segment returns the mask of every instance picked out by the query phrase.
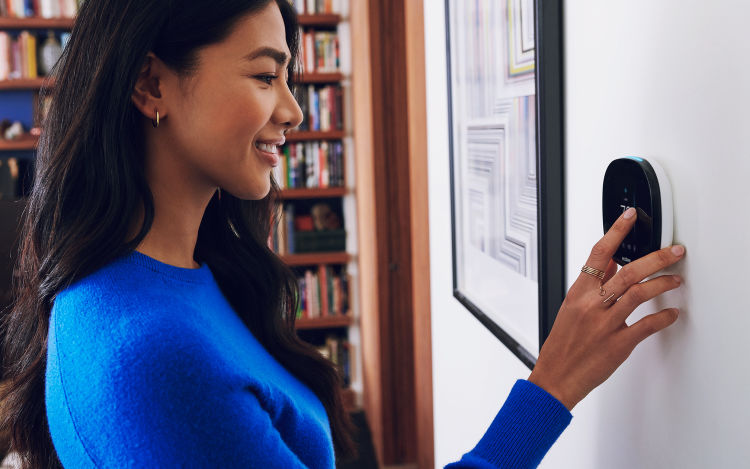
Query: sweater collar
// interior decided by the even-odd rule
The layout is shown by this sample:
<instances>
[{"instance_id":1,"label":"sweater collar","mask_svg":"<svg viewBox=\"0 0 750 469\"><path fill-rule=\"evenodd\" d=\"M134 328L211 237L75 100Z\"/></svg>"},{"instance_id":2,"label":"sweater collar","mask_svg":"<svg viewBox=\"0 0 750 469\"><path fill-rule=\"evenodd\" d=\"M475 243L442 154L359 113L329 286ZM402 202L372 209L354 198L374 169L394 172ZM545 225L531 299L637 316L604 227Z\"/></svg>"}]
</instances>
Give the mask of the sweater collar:
<instances>
[{"instance_id":1,"label":"sweater collar","mask_svg":"<svg viewBox=\"0 0 750 469\"><path fill-rule=\"evenodd\" d=\"M201 262L199 268L188 268L180 267L165 263L136 250L134 250L124 256L125 262L135 264L148 269L154 272L165 275L171 278L192 283L209 283L213 281L213 276L207 263Z\"/></svg>"}]
</instances>

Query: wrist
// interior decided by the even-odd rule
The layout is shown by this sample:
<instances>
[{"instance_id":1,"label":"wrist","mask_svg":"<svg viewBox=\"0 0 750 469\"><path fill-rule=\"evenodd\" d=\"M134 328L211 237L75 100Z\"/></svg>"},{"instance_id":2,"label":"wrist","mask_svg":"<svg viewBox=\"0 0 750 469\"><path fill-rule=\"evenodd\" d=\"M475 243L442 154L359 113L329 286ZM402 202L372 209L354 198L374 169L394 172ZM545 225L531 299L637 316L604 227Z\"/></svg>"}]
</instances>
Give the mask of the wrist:
<instances>
[{"instance_id":1,"label":"wrist","mask_svg":"<svg viewBox=\"0 0 750 469\"><path fill-rule=\"evenodd\" d=\"M576 406L576 402L568 397L559 387L554 385L552 380L546 379L543 374L539 373L535 369L530 375L527 380L545 391L556 399L570 411Z\"/></svg>"}]
</instances>

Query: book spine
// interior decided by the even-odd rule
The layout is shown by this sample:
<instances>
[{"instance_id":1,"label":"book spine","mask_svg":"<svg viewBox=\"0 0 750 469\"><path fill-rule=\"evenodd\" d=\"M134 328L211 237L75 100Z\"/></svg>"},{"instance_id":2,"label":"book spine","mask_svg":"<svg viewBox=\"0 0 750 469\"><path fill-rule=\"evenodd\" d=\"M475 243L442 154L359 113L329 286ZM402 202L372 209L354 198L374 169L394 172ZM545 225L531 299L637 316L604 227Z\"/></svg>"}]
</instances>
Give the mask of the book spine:
<instances>
[{"instance_id":1,"label":"book spine","mask_svg":"<svg viewBox=\"0 0 750 469\"><path fill-rule=\"evenodd\" d=\"M325 86L321 91L322 98L321 111L321 130L328 131L332 129L331 122L331 109L333 102L331 98L331 94L332 86Z\"/></svg>"},{"instance_id":2,"label":"book spine","mask_svg":"<svg viewBox=\"0 0 750 469\"><path fill-rule=\"evenodd\" d=\"M321 178L320 183L321 187L329 187L329 147L328 142L323 141L321 144L320 154L321 164Z\"/></svg>"},{"instance_id":3,"label":"book spine","mask_svg":"<svg viewBox=\"0 0 750 469\"><path fill-rule=\"evenodd\" d=\"M330 316L331 314L329 309L328 284L327 270L327 266L323 265L319 265L319 281L320 285L321 307L321 316Z\"/></svg>"},{"instance_id":4,"label":"book spine","mask_svg":"<svg viewBox=\"0 0 750 469\"><path fill-rule=\"evenodd\" d=\"M37 53L37 48L36 35L30 34L27 39L28 43L28 72L30 78L37 78L38 76L37 59L36 61Z\"/></svg>"},{"instance_id":5,"label":"book spine","mask_svg":"<svg viewBox=\"0 0 750 469\"><path fill-rule=\"evenodd\" d=\"M77 9L77 4L76 0L61 0L61 16L67 18L73 18L77 13L78 7Z\"/></svg>"},{"instance_id":6,"label":"book spine","mask_svg":"<svg viewBox=\"0 0 750 469\"><path fill-rule=\"evenodd\" d=\"M20 32L18 39L20 51L21 61L21 65L20 69L22 78L29 78L29 68L28 57L29 59L28 42L29 32L24 30L25 31Z\"/></svg>"},{"instance_id":7,"label":"book spine","mask_svg":"<svg viewBox=\"0 0 750 469\"><path fill-rule=\"evenodd\" d=\"M345 185L344 175L343 160L343 146L342 142L337 142L335 146L335 152L336 168L337 176L336 180L339 187L344 187Z\"/></svg>"},{"instance_id":8,"label":"book spine","mask_svg":"<svg viewBox=\"0 0 750 469\"><path fill-rule=\"evenodd\" d=\"M313 273L313 294L314 298L313 305L313 317L318 319L321 315L320 292L320 282L317 273Z\"/></svg>"},{"instance_id":9,"label":"book spine","mask_svg":"<svg viewBox=\"0 0 750 469\"><path fill-rule=\"evenodd\" d=\"M306 142L304 151L305 153L306 179L305 187L310 188L314 187L315 168L313 159L312 150L312 142Z\"/></svg>"},{"instance_id":10,"label":"book spine","mask_svg":"<svg viewBox=\"0 0 750 469\"><path fill-rule=\"evenodd\" d=\"M311 152L314 164L313 185L312 187L320 187L320 175L321 171L320 158L320 147L319 142L315 141L312 145L313 151Z\"/></svg>"},{"instance_id":11,"label":"book spine","mask_svg":"<svg viewBox=\"0 0 750 469\"><path fill-rule=\"evenodd\" d=\"M309 73L313 73L315 70L315 60L314 37L314 32L306 32L304 38L305 38L304 45L304 51L306 63L305 72Z\"/></svg>"},{"instance_id":12,"label":"book spine","mask_svg":"<svg viewBox=\"0 0 750 469\"><path fill-rule=\"evenodd\" d=\"M329 314L337 314L337 311L330 311L335 309L334 302L333 285L333 281L335 277L335 274L332 267L326 265L326 269L327 287L328 296Z\"/></svg>"},{"instance_id":13,"label":"book spine","mask_svg":"<svg viewBox=\"0 0 750 469\"><path fill-rule=\"evenodd\" d=\"M309 311L309 295L308 282L306 274L301 279L301 284L302 304L303 318L310 318Z\"/></svg>"},{"instance_id":14,"label":"book spine","mask_svg":"<svg viewBox=\"0 0 750 469\"><path fill-rule=\"evenodd\" d=\"M290 255L295 253L294 232L294 228L293 224L294 218L294 204L286 204L286 212L285 221L286 225L287 245L287 251Z\"/></svg>"},{"instance_id":15,"label":"book spine","mask_svg":"<svg viewBox=\"0 0 750 469\"><path fill-rule=\"evenodd\" d=\"M305 281L307 298L306 305L306 318L312 318L312 305L313 301L312 292L312 272L309 270L305 270Z\"/></svg>"},{"instance_id":16,"label":"book spine","mask_svg":"<svg viewBox=\"0 0 750 469\"><path fill-rule=\"evenodd\" d=\"M12 59L10 78L13 79L21 78L21 72L22 66L21 62L20 45L19 41L17 39L14 41L12 41L11 49Z\"/></svg>"},{"instance_id":17,"label":"book spine","mask_svg":"<svg viewBox=\"0 0 750 469\"><path fill-rule=\"evenodd\" d=\"M334 106L336 114L335 124L335 128L339 130L344 130L343 121L343 89L340 87L335 87L335 102Z\"/></svg>"},{"instance_id":18,"label":"book spine","mask_svg":"<svg viewBox=\"0 0 750 469\"><path fill-rule=\"evenodd\" d=\"M9 78L10 70L10 37L8 33L4 31L0 31L0 80L6 80Z\"/></svg>"}]
</instances>

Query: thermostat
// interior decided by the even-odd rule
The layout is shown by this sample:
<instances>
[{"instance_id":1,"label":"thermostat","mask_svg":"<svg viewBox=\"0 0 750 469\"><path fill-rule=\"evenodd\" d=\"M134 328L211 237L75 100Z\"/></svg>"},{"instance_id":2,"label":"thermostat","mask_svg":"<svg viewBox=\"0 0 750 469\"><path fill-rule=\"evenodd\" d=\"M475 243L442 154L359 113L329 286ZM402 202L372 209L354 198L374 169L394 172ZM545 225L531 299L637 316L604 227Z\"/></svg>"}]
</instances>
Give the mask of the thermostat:
<instances>
[{"instance_id":1,"label":"thermostat","mask_svg":"<svg viewBox=\"0 0 750 469\"><path fill-rule=\"evenodd\" d=\"M618 264L623 266L650 253L671 245L673 238L673 207L671 186L664 170L655 160L648 161L642 158L633 156L616 159L610 163L605 173L603 187L603 225L605 234L625 210L633 206L637 213L637 220L632 230L627 236L613 257Z\"/></svg>"}]
</instances>

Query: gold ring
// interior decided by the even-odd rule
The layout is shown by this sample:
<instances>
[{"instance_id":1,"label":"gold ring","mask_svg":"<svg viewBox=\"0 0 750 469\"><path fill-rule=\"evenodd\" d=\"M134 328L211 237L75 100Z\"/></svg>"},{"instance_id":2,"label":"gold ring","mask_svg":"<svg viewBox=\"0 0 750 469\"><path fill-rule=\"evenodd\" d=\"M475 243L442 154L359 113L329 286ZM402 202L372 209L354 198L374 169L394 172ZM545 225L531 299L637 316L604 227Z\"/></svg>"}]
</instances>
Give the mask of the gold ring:
<instances>
[{"instance_id":1,"label":"gold ring","mask_svg":"<svg viewBox=\"0 0 750 469\"><path fill-rule=\"evenodd\" d=\"M602 302L605 303L606 303L616 295L613 293Z\"/></svg>"},{"instance_id":2,"label":"gold ring","mask_svg":"<svg viewBox=\"0 0 750 469\"><path fill-rule=\"evenodd\" d=\"M606 272L584 265L581 270L583 272L589 274L598 278L603 281Z\"/></svg>"}]
</instances>

